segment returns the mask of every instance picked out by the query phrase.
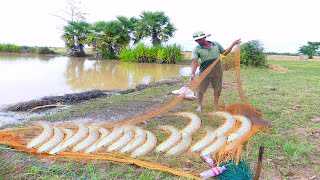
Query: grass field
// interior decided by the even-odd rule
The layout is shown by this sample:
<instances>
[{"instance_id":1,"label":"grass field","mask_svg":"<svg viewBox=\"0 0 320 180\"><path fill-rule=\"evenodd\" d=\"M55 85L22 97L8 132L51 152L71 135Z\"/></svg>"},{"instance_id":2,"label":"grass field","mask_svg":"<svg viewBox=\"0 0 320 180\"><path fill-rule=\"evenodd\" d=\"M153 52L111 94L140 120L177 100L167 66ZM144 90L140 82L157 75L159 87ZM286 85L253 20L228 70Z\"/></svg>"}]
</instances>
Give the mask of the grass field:
<instances>
[{"instance_id":1,"label":"grass field","mask_svg":"<svg viewBox=\"0 0 320 180\"><path fill-rule=\"evenodd\" d=\"M259 145L265 146L263 165L261 179L320 179L320 112L319 108L320 102L320 62L314 61L278 60L268 60L269 68L258 68L244 67L240 70L244 91L251 104L262 112L262 116L269 121L272 126L270 130L260 132L250 139L251 151L244 151L242 158L251 164L253 171L256 165ZM77 161L66 159L53 160L49 159L43 159L21 152L12 153L1 149L0 154L0 179L76 179L80 177L86 177L92 179L184 179L173 175L158 171L150 170L131 165L96 160L94 161ZM164 104L175 97L167 93L181 87L164 85L164 86L150 88L137 93L109 97L85 102L61 112L39 118L50 121L67 120L82 117L89 118L108 108L121 108L123 104L142 104L150 101ZM203 162L197 158L186 155L178 158L164 158L151 154L155 156L147 156L150 160L180 168L186 166L206 170ZM186 122L163 116L154 119L144 127L151 130L158 125L169 124L179 127L183 126ZM185 101L176 107L172 111L189 111L194 112L196 101ZM224 89L221 102L225 104L233 102L232 97L228 95L235 89ZM206 94L205 99L204 113L211 110L212 102L209 98L213 91L209 90ZM219 125L219 123L203 118L204 124ZM155 134L163 138L160 134ZM228 78L228 72L225 73Z\"/></svg>"}]
</instances>

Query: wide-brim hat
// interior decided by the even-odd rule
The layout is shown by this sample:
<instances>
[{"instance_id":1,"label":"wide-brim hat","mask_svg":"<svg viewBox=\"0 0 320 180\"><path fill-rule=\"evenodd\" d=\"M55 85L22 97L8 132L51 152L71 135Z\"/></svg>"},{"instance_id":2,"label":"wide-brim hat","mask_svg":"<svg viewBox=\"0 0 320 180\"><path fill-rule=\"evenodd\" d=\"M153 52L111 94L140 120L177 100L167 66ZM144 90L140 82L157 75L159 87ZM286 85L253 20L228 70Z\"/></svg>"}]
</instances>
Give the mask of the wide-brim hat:
<instances>
[{"instance_id":1,"label":"wide-brim hat","mask_svg":"<svg viewBox=\"0 0 320 180\"><path fill-rule=\"evenodd\" d=\"M195 40L202 39L202 38L210 36L212 34L207 34L203 32L205 31L197 31L192 34L193 38L193 40Z\"/></svg>"}]
</instances>

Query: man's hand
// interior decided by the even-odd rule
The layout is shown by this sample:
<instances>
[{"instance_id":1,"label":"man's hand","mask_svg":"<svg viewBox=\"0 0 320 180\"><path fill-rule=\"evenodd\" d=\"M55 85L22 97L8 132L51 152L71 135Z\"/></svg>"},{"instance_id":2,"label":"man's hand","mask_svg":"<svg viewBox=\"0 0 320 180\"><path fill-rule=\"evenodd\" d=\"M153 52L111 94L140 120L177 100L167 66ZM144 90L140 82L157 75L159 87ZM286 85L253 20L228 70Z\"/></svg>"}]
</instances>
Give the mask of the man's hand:
<instances>
[{"instance_id":1,"label":"man's hand","mask_svg":"<svg viewBox=\"0 0 320 180\"><path fill-rule=\"evenodd\" d=\"M193 75L192 73L190 77L190 82L194 81L195 77L194 73Z\"/></svg>"},{"instance_id":2,"label":"man's hand","mask_svg":"<svg viewBox=\"0 0 320 180\"><path fill-rule=\"evenodd\" d=\"M239 39L235 40L232 44L233 46L237 45L241 43L241 39Z\"/></svg>"}]
</instances>

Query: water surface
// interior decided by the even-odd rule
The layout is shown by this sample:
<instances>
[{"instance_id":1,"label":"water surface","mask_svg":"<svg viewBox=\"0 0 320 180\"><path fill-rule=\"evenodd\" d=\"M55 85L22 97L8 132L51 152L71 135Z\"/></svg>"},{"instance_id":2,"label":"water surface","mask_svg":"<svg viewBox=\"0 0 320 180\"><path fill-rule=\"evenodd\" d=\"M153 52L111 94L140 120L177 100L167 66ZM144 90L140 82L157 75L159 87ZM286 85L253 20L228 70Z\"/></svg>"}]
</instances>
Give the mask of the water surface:
<instances>
[{"instance_id":1,"label":"water surface","mask_svg":"<svg viewBox=\"0 0 320 180\"><path fill-rule=\"evenodd\" d=\"M102 60L90 60L86 58L58 57L50 57L34 55L0 54L0 106L40 98L44 96L54 96L97 89L102 90L112 90L117 89L122 90L130 88L134 88L137 84L148 83L181 76L186 76L190 74L190 67L186 65L164 64L128 63L124 63L116 61Z\"/></svg>"}]
</instances>

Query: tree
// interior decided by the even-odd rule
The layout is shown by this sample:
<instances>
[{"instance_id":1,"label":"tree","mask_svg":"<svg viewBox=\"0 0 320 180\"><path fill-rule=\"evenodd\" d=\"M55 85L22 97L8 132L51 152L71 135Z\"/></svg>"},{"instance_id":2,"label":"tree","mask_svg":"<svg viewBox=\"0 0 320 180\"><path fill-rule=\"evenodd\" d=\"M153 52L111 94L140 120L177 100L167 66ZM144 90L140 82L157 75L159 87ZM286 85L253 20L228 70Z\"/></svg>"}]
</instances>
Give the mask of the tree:
<instances>
[{"instance_id":1,"label":"tree","mask_svg":"<svg viewBox=\"0 0 320 180\"><path fill-rule=\"evenodd\" d=\"M169 38L173 37L173 33L177 30L174 26L170 21L168 16L166 16L164 12L159 11L155 12L144 11L140 16L142 18L138 22L137 24L135 38L136 36L136 42L144 38L150 37L153 45L159 45L163 42L165 42L169 40Z\"/></svg>"},{"instance_id":2,"label":"tree","mask_svg":"<svg viewBox=\"0 0 320 180\"><path fill-rule=\"evenodd\" d=\"M121 49L126 46L129 45L130 41L134 38L133 34L136 21L138 21L134 18L127 18L123 16L119 16L116 20L108 22L101 21L94 24L92 28L91 32L87 39L88 40L88 44L92 45L95 52L95 57L98 58L116 59L118 54L119 54Z\"/></svg>"},{"instance_id":3,"label":"tree","mask_svg":"<svg viewBox=\"0 0 320 180\"><path fill-rule=\"evenodd\" d=\"M320 55L320 51L317 50L320 48L320 42L308 42L308 45L305 45L301 47L300 48L298 51L300 53L307 55L309 59L313 59L313 56L318 55Z\"/></svg>"},{"instance_id":4,"label":"tree","mask_svg":"<svg viewBox=\"0 0 320 180\"><path fill-rule=\"evenodd\" d=\"M51 15L58 17L67 23L68 24L62 27L63 33L62 37L65 42L66 46L68 49L69 54L72 56L82 57L86 56L85 52L84 51L84 41L85 37L82 37L87 34L87 29L86 29L89 25L89 24L85 22L85 17L86 13L83 13L80 9L79 5L80 7L81 1L79 0L77 3L77 0L67 0L68 7L67 5L66 9L68 10L64 10L62 11L70 17L68 18L64 18L64 16L57 15L53 14Z\"/></svg>"},{"instance_id":5,"label":"tree","mask_svg":"<svg viewBox=\"0 0 320 180\"><path fill-rule=\"evenodd\" d=\"M84 51L84 46L86 42L86 39L89 33L89 26L91 25L86 22L78 22L72 21L66 26L64 26L64 32L62 36L63 40L64 39L68 52L71 56L82 57L86 56L85 52Z\"/></svg>"},{"instance_id":6,"label":"tree","mask_svg":"<svg viewBox=\"0 0 320 180\"><path fill-rule=\"evenodd\" d=\"M261 67L266 66L266 55L265 55L263 46L261 42L257 40L251 40L253 41L249 41L241 45L241 59L240 63L249 66Z\"/></svg>"}]
</instances>

